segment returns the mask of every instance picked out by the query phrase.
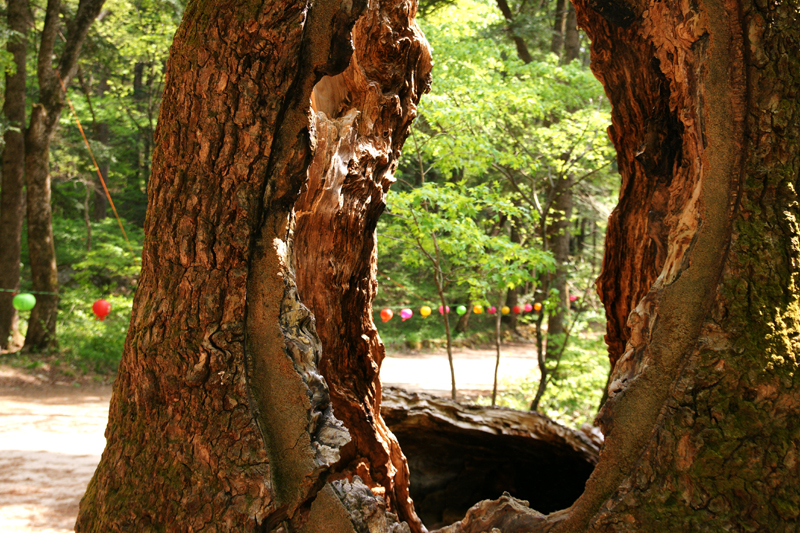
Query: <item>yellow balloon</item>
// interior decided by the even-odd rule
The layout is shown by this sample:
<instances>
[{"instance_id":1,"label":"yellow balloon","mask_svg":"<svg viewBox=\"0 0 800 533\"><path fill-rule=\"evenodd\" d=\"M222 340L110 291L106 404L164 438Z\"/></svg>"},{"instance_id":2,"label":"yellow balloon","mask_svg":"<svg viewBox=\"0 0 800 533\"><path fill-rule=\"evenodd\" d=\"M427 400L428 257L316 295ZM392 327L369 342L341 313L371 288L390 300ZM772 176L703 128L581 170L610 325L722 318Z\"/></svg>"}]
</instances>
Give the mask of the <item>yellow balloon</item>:
<instances>
[{"instance_id":1,"label":"yellow balloon","mask_svg":"<svg viewBox=\"0 0 800 533\"><path fill-rule=\"evenodd\" d=\"M503 306L501 309L501 313L504 314L504 315L509 313L510 312L510 308L507 306Z\"/></svg>"},{"instance_id":2,"label":"yellow balloon","mask_svg":"<svg viewBox=\"0 0 800 533\"><path fill-rule=\"evenodd\" d=\"M482 305L475 305L473 308L473 313L478 314L479 314L483 313L483 309Z\"/></svg>"},{"instance_id":3,"label":"yellow balloon","mask_svg":"<svg viewBox=\"0 0 800 533\"><path fill-rule=\"evenodd\" d=\"M430 315L432 311L430 307L428 306L422 306L420 309L420 315L424 318Z\"/></svg>"}]
</instances>

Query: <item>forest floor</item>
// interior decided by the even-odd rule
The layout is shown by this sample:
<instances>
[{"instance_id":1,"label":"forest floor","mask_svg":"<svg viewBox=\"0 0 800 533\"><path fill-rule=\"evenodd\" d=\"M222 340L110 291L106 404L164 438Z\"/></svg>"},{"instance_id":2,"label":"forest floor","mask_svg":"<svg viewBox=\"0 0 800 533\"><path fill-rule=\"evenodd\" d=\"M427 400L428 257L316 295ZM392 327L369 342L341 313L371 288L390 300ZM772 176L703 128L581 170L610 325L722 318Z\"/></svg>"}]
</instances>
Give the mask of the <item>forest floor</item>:
<instances>
[{"instance_id":1,"label":"forest floor","mask_svg":"<svg viewBox=\"0 0 800 533\"><path fill-rule=\"evenodd\" d=\"M79 502L96 467L105 444L104 433L112 387L97 377L80 379L64 376L46 367L28 372L0 364L0 530L4 533L65 533L73 530ZM445 396L450 395L450 375L446 352L442 350L423 353L389 353L383 363L382 376L384 384ZM460 349L454 354L456 378L461 401L491 394L495 360L495 349ZM531 344L511 343L504 345L499 374L501 380L525 377L536 368L535 350Z\"/></svg>"}]
</instances>

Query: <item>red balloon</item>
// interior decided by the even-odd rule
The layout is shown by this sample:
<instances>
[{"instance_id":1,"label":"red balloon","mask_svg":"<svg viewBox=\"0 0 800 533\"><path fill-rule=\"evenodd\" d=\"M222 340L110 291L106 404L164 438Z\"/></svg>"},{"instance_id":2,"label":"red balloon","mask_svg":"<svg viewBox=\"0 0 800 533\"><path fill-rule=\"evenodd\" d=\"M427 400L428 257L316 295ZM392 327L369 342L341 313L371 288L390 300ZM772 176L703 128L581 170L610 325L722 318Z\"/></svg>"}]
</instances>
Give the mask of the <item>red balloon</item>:
<instances>
[{"instance_id":1,"label":"red balloon","mask_svg":"<svg viewBox=\"0 0 800 533\"><path fill-rule=\"evenodd\" d=\"M111 309L111 303L103 299L100 299L93 303L92 309L97 318L102 321L110 313Z\"/></svg>"},{"instance_id":2,"label":"red balloon","mask_svg":"<svg viewBox=\"0 0 800 533\"><path fill-rule=\"evenodd\" d=\"M384 323L388 321L393 317L393 313L391 309L386 308L382 310L380 314L381 318Z\"/></svg>"},{"instance_id":3,"label":"red balloon","mask_svg":"<svg viewBox=\"0 0 800 533\"><path fill-rule=\"evenodd\" d=\"M519 314L521 311L522 310L520 306L518 305L514 305L516 306L513 306L512 310L514 314Z\"/></svg>"}]
</instances>

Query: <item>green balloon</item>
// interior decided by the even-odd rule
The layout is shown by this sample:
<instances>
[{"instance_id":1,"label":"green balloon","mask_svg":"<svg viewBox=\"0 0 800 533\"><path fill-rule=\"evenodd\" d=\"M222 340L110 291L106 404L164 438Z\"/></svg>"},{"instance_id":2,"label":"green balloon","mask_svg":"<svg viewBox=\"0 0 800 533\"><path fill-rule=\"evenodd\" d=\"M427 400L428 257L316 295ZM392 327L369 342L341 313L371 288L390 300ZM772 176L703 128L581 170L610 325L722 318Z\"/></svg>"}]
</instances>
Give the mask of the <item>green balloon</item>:
<instances>
[{"instance_id":1,"label":"green balloon","mask_svg":"<svg viewBox=\"0 0 800 533\"><path fill-rule=\"evenodd\" d=\"M19 311L28 311L34 308L36 303L36 299L34 295L27 293L16 294L13 299L12 304L15 309Z\"/></svg>"},{"instance_id":2,"label":"green balloon","mask_svg":"<svg viewBox=\"0 0 800 533\"><path fill-rule=\"evenodd\" d=\"M465 314L467 310L465 306L462 305L457 307L456 311L458 315L463 315Z\"/></svg>"}]
</instances>

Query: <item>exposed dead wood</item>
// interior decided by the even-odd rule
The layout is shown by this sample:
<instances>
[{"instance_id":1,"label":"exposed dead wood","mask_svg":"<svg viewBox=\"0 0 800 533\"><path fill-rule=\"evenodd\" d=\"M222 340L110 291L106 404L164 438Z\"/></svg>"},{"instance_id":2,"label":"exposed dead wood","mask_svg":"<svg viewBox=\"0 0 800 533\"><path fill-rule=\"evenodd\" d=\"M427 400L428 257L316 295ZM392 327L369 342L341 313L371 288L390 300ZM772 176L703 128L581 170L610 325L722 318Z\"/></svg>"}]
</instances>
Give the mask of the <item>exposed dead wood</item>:
<instances>
[{"instance_id":1,"label":"exposed dead wood","mask_svg":"<svg viewBox=\"0 0 800 533\"><path fill-rule=\"evenodd\" d=\"M530 501L534 508L547 513L568 506L581 494L585 482L597 461L602 442L598 434L575 431L554 422L541 414L507 409L461 405L446 399L387 387L384 393L381 413L400 443L408 461L411 477L411 493L418 513L428 527L439 527L463 518L471 506L485 499L499 497L506 491L515 497Z\"/></svg>"}]
</instances>

